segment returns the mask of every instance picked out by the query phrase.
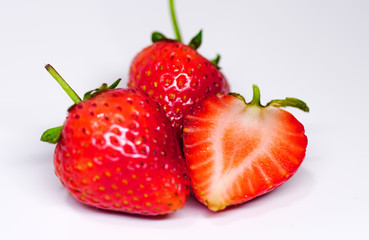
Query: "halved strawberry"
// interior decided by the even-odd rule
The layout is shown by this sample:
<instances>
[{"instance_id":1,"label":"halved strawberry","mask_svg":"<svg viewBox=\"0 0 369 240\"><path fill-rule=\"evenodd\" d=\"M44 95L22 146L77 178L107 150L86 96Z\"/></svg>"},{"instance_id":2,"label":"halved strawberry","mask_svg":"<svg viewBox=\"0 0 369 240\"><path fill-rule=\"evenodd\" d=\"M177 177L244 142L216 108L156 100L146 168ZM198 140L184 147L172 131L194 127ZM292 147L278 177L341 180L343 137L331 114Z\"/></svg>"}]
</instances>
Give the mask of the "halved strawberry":
<instances>
[{"instance_id":1,"label":"halved strawberry","mask_svg":"<svg viewBox=\"0 0 369 240\"><path fill-rule=\"evenodd\" d=\"M254 97L250 103L246 103L244 98L240 94L220 95L211 97L205 100L195 107L191 113L185 117L183 139L185 156L190 173L192 187L196 197L212 211L222 210L228 206L242 203L268 192L280 186L292 176L297 170L305 156L307 141L303 125L290 113L279 108L280 107L293 106L305 111L309 111L307 105L300 100L293 98L287 98L283 100L273 100L265 106L261 106L259 88L254 84Z\"/></svg>"}]
</instances>

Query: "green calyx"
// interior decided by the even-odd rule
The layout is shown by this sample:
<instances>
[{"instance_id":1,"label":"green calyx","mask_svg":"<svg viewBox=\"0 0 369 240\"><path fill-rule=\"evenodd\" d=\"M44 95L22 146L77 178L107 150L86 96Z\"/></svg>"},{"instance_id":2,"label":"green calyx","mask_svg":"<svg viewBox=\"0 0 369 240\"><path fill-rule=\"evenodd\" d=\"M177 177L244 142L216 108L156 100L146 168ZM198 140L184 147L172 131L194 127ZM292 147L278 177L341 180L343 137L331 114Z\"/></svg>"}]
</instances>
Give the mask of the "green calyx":
<instances>
[{"instance_id":1,"label":"green calyx","mask_svg":"<svg viewBox=\"0 0 369 240\"><path fill-rule=\"evenodd\" d=\"M156 43L162 41L178 42L182 42L182 39L177 19L174 4L174 0L169 0L169 4L170 12L172 23L176 38L174 39L168 38L163 34L159 32L153 32L151 36L152 43ZM196 36L192 38L188 45L190 47L195 50L196 50L201 46L202 42L202 30L200 30L196 35ZM219 64L220 56L221 55L217 54L216 58L209 61L218 69L220 69Z\"/></svg>"},{"instance_id":2,"label":"green calyx","mask_svg":"<svg viewBox=\"0 0 369 240\"><path fill-rule=\"evenodd\" d=\"M219 64L219 62L221 57L218 53L215 59L214 57L214 59L210 61L217 69L220 69Z\"/></svg>"},{"instance_id":3,"label":"green calyx","mask_svg":"<svg viewBox=\"0 0 369 240\"><path fill-rule=\"evenodd\" d=\"M151 36L151 39L153 43L154 43L162 41L180 42L181 42L180 40L176 39L172 39L168 38L163 34L159 32L153 32ZM196 50L201 46L202 40L202 30L200 30L200 32L194 37L193 37L188 45L190 47L195 50Z\"/></svg>"},{"instance_id":4,"label":"green calyx","mask_svg":"<svg viewBox=\"0 0 369 240\"><path fill-rule=\"evenodd\" d=\"M59 126L57 127L51 128L47 130L43 133L41 137L41 141L50 143L55 144L59 141L63 127L64 126Z\"/></svg>"},{"instance_id":5,"label":"green calyx","mask_svg":"<svg viewBox=\"0 0 369 240\"><path fill-rule=\"evenodd\" d=\"M175 0L169 0L169 6L172 23L173 28L175 35L175 39L168 38L163 34L159 32L153 32L151 36L151 39L153 43L164 41L178 42L182 42L182 39L176 14L175 10L174 1ZM190 47L195 50L196 50L201 46L202 42L202 30L200 30L191 40L188 45ZM219 65L220 55L216 55L218 56L214 59L210 61L216 68L220 69Z\"/></svg>"},{"instance_id":6,"label":"green calyx","mask_svg":"<svg viewBox=\"0 0 369 240\"><path fill-rule=\"evenodd\" d=\"M170 13L173 27L175 34L176 38L175 41L182 42L182 39L180 31L179 26L176 15L174 4L174 0L169 0ZM197 49L200 47L202 40L202 30L200 30L200 32L194 37L192 39L188 45L192 48L196 50ZM167 40L169 39L165 39L163 40Z\"/></svg>"},{"instance_id":7,"label":"green calyx","mask_svg":"<svg viewBox=\"0 0 369 240\"><path fill-rule=\"evenodd\" d=\"M154 43L162 41L175 41L172 39L170 39L166 37L166 36L159 32L153 32L151 38L152 42Z\"/></svg>"},{"instance_id":8,"label":"green calyx","mask_svg":"<svg viewBox=\"0 0 369 240\"><path fill-rule=\"evenodd\" d=\"M261 104L260 99L260 90L258 86L257 85L253 85L253 96L252 100L248 103L246 101L243 96L237 93L230 93L230 96L231 95L238 98L243 101L243 102L249 106L266 107L272 106L275 107L294 107L299 109L305 112L309 112L309 108L305 102L296 98L290 98L290 97L283 99L279 99L273 100L268 103L264 106Z\"/></svg>"},{"instance_id":9,"label":"green calyx","mask_svg":"<svg viewBox=\"0 0 369 240\"><path fill-rule=\"evenodd\" d=\"M189 44L189 48L190 47L196 50L201 46L202 40L202 30L200 30L198 34L193 38L192 39Z\"/></svg>"},{"instance_id":10,"label":"green calyx","mask_svg":"<svg viewBox=\"0 0 369 240\"><path fill-rule=\"evenodd\" d=\"M299 109L305 112L309 112L310 111L309 108L306 103L301 100L294 98L287 97L287 98L279 100L273 100L269 102L266 106L283 107L294 107Z\"/></svg>"},{"instance_id":11,"label":"green calyx","mask_svg":"<svg viewBox=\"0 0 369 240\"><path fill-rule=\"evenodd\" d=\"M49 63L45 67L46 69L59 84L69 96L72 100L74 103L74 105L79 103L87 99L89 99L95 96L100 93L110 89L115 89L121 80L121 79L116 80L112 85L108 86L107 84L103 84L100 88L92 90L86 93L85 94L83 100L78 96L75 92L60 75ZM51 128L47 130L43 133L41 137L41 141L50 143L54 144L58 142L60 139L63 126L59 126L57 127Z\"/></svg>"},{"instance_id":12,"label":"green calyx","mask_svg":"<svg viewBox=\"0 0 369 240\"><path fill-rule=\"evenodd\" d=\"M174 39L167 38L166 36L159 32L153 32L151 36L151 39L153 43L155 43L161 41L173 41L182 42L182 39L177 20L176 13L175 14L174 0L169 0L170 13L173 27L175 34L176 38Z\"/></svg>"},{"instance_id":13,"label":"green calyx","mask_svg":"<svg viewBox=\"0 0 369 240\"><path fill-rule=\"evenodd\" d=\"M182 42L182 39L176 15L174 4L174 0L169 0L170 11L172 22L172 23L176 38L175 41ZM200 30L198 34L194 37L191 40L188 45L192 48L196 50L201 46L202 40L202 30Z\"/></svg>"},{"instance_id":14,"label":"green calyx","mask_svg":"<svg viewBox=\"0 0 369 240\"><path fill-rule=\"evenodd\" d=\"M111 89L115 89L118 85L120 83L121 79L119 77L113 84L109 86L105 83L100 86L102 87L86 92L84 95L83 100L86 100L94 97L100 93L101 93L107 90Z\"/></svg>"}]
</instances>

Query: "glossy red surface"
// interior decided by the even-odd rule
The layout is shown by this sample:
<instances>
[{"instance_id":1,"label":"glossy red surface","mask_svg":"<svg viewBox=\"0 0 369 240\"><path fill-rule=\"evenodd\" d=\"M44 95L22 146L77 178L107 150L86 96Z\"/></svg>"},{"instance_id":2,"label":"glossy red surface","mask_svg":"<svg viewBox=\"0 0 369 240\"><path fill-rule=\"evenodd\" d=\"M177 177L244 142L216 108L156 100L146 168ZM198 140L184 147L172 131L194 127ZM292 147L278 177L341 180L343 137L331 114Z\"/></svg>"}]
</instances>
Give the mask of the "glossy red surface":
<instances>
[{"instance_id":1,"label":"glossy red surface","mask_svg":"<svg viewBox=\"0 0 369 240\"><path fill-rule=\"evenodd\" d=\"M177 128L180 134L182 131L182 117L186 114L193 104L199 102L206 97L218 94L218 93L225 94L229 92L229 86L226 79L219 69L205 58L200 55L197 51L184 44L178 42L162 41L153 44L141 51L133 60L130 69L128 86L135 89L139 89L144 91L156 99L163 109L175 128Z\"/></svg>"},{"instance_id":2,"label":"glossy red surface","mask_svg":"<svg viewBox=\"0 0 369 240\"><path fill-rule=\"evenodd\" d=\"M141 93L137 93L133 90L116 89L105 92L92 99L84 101L76 105L70 110L63 129L61 139L56 147L54 156L55 172L63 184L75 198L88 205L111 210L150 215L169 213L182 207L186 202L189 192L189 181L186 175L186 166L173 130L164 114L153 99Z\"/></svg>"}]
</instances>

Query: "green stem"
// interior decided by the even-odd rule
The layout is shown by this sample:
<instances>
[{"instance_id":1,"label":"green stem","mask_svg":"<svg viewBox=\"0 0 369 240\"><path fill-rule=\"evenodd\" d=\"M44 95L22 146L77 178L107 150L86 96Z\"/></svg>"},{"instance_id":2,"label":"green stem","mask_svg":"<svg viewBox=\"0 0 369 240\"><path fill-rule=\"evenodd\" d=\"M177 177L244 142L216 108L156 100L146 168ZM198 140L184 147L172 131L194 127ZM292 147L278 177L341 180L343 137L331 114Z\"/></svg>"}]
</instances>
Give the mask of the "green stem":
<instances>
[{"instance_id":1,"label":"green stem","mask_svg":"<svg viewBox=\"0 0 369 240\"><path fill-rule=\"evenodd\" d=\"M76 93L67 83L53 67L49 64L48 63L45 67L46 69L59 84L69 96L75 104L76 104L82 101L81 99Z\"/></svg>"},{"instance_id":2,"label":"green stem","mask_svg":"<svg viewBox=\"0 0 369 240\"><path fill-rule=\"evenodd\" d=\"M260 99L260 91L257 85L253 85L253 98L251 102L250 101L249 105L261 106Z\"/></svg>"},{"instance_id":3,"label":"green stem","mask_svg":"<svg viewBox=\"0 0 369 240\"><path fill-rule=\"evenodd\" d=\"M174 7L174 0L169 0L170 10L172 21L173 27L175 32L176 38L177 41L182 42L182 40L180 32L177 21Z\"/></svg>"}]
</instances>

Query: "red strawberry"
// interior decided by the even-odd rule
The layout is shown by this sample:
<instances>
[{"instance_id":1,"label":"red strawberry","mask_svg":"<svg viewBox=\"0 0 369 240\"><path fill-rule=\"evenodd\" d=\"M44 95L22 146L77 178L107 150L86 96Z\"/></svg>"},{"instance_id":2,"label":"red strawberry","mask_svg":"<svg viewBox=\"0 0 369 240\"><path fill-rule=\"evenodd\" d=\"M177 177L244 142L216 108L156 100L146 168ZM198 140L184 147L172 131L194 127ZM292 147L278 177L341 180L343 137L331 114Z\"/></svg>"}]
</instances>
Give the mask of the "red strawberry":
<instances>
[{"instance_id":1,"label":"red strawberry","mask_svg":"<svg viewBox=\"0 0 369 240\"><path fill-rule=\"evenodd\" d=\"M135 56L130 67L128 87L143 90L156 99L165 111L167 116L171 121L173 126L178 128L178 136L182 131L182 119L193 104L207 97L215 95L219 93L224 94L229 93L229 86L226 79L220 71L217 65L219 58L211 62L199 54L196 50L201 44L202 31L187 45L182 43L173 8L173 1L170 0L173 19L173 24L177 34L177 40L171 40L159 33L153 33L152 39L154 43L144 49Z\"/></svg>"},{"instance_id":2,"label":"red strawberry","mask_svg":"<svg viewBox=\"0 0 369 240\"><path fill-rule=\"evenodd\" d=\"M211 210L216 211L224 209L228 206L242 203L268 192L280 186L295 173L304 159L307 143L303 125L290 113L279 108L283 106L293 106L308 112L308 108L304 102L294 98L287 98L283 100L273 100L265 106L260 105L260 95L258 87L254 85L254 99L248 104L241 95L235 94L210 97L195 107L193 111L185 117L184 124L183 140L185 157L188 165L191 182L195 196Z\"/></svg>"},{"instance_id":3,"label":"red strawberry","mask_svg":"<svg viewBox=\"0 0 369 240\"><path fill-rule=\"evenodd\" d=\"M42 138L44 141L50 140L50 131L52 142L57 142L54 156L55 172L62 183L75 198L88 205L104 209L146 215L154 215L170 213L183 207L189 194L189 179L187 178L185 165L174 130L156 102L143 93L128 89L109 89L104 91L99 90L90 96L88 100L80 101L69 109L68 116L63 126L46 132ZM49 64L46 68L52 73L56 74ZM60 138L55 133L60 129L61 133Z\"/></svg>"}]
</instances>

